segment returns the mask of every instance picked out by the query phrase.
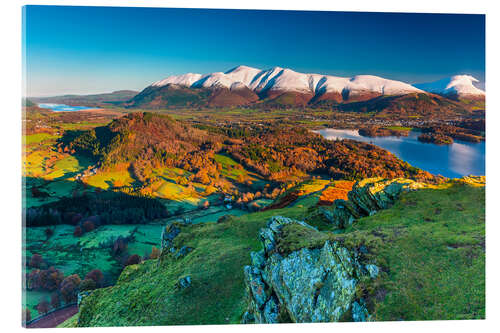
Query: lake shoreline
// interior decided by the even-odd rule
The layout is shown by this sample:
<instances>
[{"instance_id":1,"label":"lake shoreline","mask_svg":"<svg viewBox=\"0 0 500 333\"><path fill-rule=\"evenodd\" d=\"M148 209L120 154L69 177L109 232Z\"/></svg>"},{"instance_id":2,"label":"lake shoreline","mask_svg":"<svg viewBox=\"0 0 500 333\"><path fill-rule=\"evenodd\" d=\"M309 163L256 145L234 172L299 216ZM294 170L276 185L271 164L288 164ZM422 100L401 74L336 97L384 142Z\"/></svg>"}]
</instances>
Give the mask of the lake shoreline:
<instances>
[{"instance_id":1,"label":"lake shoreline","mask_svg":"<svg viewBox=\"0 0 500 333\"><path fill-rule=\"evenodd\" d=\"M36 105L40 108L50 110L53 112L85 112L100 111L104 110L103 108L95 107L79 106L75 106L63 104L53 103L40 103Z\"/></svg>"},{"instance_id":2,"label":"lake shoreline","mask_svg":"<svg viewBox=\"0 0 500 333\"><path fill-rule=\"evenodd\" d=\"M405 162L436 175L440 175L450 178L458 178L463 176L474 175L480 176L485 175L485 142L474 143L460 140L455 140L452 144L446 145L439 145L431 143L423 143L418 140L418 136L422 132L413 130L409 132L409 136L387 136L367 137L360 135L358 129L349 129L323 128L312 131L330 140L341 139L349 139L372 144L389 151Z\"/></svg>"}]
</instances>

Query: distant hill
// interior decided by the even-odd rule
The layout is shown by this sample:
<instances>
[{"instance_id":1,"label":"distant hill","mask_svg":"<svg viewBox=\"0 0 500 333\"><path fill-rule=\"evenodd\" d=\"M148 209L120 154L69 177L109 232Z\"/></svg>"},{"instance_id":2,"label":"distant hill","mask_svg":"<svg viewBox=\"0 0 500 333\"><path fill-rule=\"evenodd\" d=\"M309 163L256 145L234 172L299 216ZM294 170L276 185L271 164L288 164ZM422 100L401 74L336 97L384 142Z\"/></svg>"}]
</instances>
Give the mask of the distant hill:
<instances>
[{"instance_id":1,"label":"distant hill","mask_svg":"<svg viewBox=\"0 0 500 333\"><path fill-rule=\"evenodd\" d=\"M120 163L131 164L135 177L142 182L153 167L152 163L172 166L183 167L187 165L191 168L205 166L210 164L206 157L202 157L215 147L220 147L220 139L218 135L214 135L193 127L186 123L177 121L167 116L154 113L131 113L123 117L113 120L110 124L87 131L75 133L67 133L63 140L71 149L75 149L78 153L87 154L98 160L101 165L110 166Z\"/></svg>"},{"instance_id":2,"label":"distant hill","mask_svg":"<svg viewBox=\"0 0 500 333\"><path fill-rule=\"evenodd\" d=\"M85 106L97 106L108 103L114 103L127 101L134 97L138 92L131 90L121 90L108 93L85 95L67 95L48 97L32 97L28 98L33 102L38 103L52 103L72 105Z\"/></svg>"},{"instance_id":3,"label":"distant hill","mask_svg":"<svg viewBox=\"0 0 500 333\"><path fill-rule=\"evenodd\" d=\"M247 88L237 89L230 89L222 87L214 89L204 88L190 88L175 84L169 84L161 87L148 87L129 101L123 104L125 107L141 107L153 109L169 108L196 107L219 107L239 105L247 105L260 99L254 92Z\"/></svg>"},{"instance_id":4,"label":"distant hill","mask_svg":"<svg viewBox=\"0 0 500 333\"><path fill-rule=\"evenodd\" d=\"M22 106L25 107L33 107L37 105L31 101L31 100L27 98L23 98L22 101Z\"/></svg>"},{"instance_id":5,"label":"distant hill","mask_svg":"<svg viewBox=\"0 0 500 333\"><path fill-rule=\"evenodd\" d=\"M331 104L330 106L335 110L341 111L356 112L379 113L406 116L412 115L431 116L441 116L457 114L466 114L470 112L468 106L457 101L435 94L416 93L398 96L380 96L369 100L363 101L339 104ZM326 102L319 102L320 104Z\"/></svg>"}]
</instances>

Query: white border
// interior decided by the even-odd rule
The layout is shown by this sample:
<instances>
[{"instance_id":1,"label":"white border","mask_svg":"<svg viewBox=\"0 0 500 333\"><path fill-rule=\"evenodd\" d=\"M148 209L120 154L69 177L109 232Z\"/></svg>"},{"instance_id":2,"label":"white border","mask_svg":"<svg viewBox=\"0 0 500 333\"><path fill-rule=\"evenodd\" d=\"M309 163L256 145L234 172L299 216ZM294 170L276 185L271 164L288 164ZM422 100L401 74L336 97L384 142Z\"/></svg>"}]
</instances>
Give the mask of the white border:
<instances>
[{"instance_id":1,"label":"white border","mask_svg":"<svg viewBox=\"0 0 500 333\"><path fill-rule=\"evenodd\" d=\"M1 239L2 253L1 293L0 326L8 331L20 330L21 272L21 256L20 252L21 232L20 224L21 198L21 114L20 110L21 94L21 6L26 4L122 6L149 7L220 8L245 9L333 10L338 11L369 11L455 13L487 13L487 32L486 36L487 56L487 155L487 321L441 321L419 322L313 324L291 325L248 325L159 327L95 328L94 331L111 332L135 331L162 332L183 332L203 330L205 332L230 332L237 331L252 332L256 330L270 332L285 330L293 332L326 331L356 332L360 331L383 332L461 331L470 332L474 330L493 331L493 327L500 326L498 313L499 283L497 258L499 247L499 214L497 208L497 197L500 186L499 178L496 174L496 166L500 160L497 149L500 145L498 128L500 124L499 84L498 80L500 55L496 32L500 31L500 16L494 1L423 0L415 1L382 0L376 1L369 0L333 1L259 0L247 1L213 0L209 2L201 0L170 1L158 0L54 0L36 1L2 0L0 14L1 74L0 78L2 102L0 111L1 137L0 145L2 149L1 162L2 187L1 192ZM467 47L467 41L463 41L463 47Z\"/></svg>"}]
</instances>

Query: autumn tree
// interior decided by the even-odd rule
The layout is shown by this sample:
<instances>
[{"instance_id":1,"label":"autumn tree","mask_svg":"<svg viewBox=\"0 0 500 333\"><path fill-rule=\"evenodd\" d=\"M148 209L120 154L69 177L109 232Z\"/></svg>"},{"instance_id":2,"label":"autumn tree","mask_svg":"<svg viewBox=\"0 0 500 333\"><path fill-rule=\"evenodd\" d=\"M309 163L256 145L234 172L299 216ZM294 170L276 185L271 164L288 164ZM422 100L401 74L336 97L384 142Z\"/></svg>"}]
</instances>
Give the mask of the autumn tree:
<instances>
[{"instance_id":1,"label":"autumn tree","mask_svg":"<svg viewBox=\"0 0 500 333\"><path fill-rule=\"evenodd\" d=\"M43 259L41 255L39 254L33 254L30 259L28 265L29 267L34 268L40 268L43 262Z\"/></svg>"},{"instance_id":2,"label":"autumn tree","mask_svg":"<svg viewBox=\"0 0 500 333\"><path fill-rule=\"evenodd\" d=\"M245 178L244 174L239 174L237 177L237 181L240 183L244 183L245 182Z\"/></svg>"},{"instance_id":3,"label":"autumn tree","mask_svg":"<svg viewBox=\"0 0 500 333\"><path fill-rule=\"evenodd\" d=\"M129 256L125 264L125 266L127 266L131 265L138 264L141 262L141 257L139 255L135 254L134 254L130 256Z\"/></svg>"},{"instance_id":4,"label":"autumn tree","mask_svg":"<svg viewBox=\"0 0 500 333\"><path fill-rule=\"evenodd\" d=\"M209 184L210 182L210 178L206 169L202 168L204 169L201 169L195 174L194 181L204 184Z\"/></svg>"},{"instance_id":5,"label":"autumn tree","mask_svg":"<svg viewBox=\"0 0 500 333\"><path fill-rule=\"evenodd\" d=\"M153 246L151 252L149 256L150 259L155 259L159 258L159 257L161 253L161 252L157 247Z\"/></svg>"},{"instance_id":6,"label":"autumn tree","mask_svg":"<svg viewBox=\"0 0 500 333\"><path fill-rule=\"evenodd\" d=\"M45 299L44 299L36 306L37 312L41 314L45 314L50 310L50 306L49 302Z\"/></svg>"},{"instance_id":7,"label":"autumn tree","mask_svg":"<svg viewBox=\"0 0 500 333\"><path fill-rule=\"evenodd\" d=\"M77 298L77 295L79 290L79 286L81 282L80 278L76 273L65 278L61 284L60 292L65 302L68 303L75 302Z\"/></svg>"},{"instance_id":8,"label":"autumn tree","mask_svg":"<svg viewBox=\"0 0 500 333\"><path fill-rule=\"evenodd\" d=\"M41 287L44 289L51 291L57 290L59 287L64 278L64 274L59 270L54 268L55 267L50 267L49 269L40 271L40 276L39 276Z\"/></svg>"},{"instance_id":9,"label":"autumn tree","mask_svg":"<svg viewBox=\"0 0 500 333\"><path fill-rule=\"evenodd\" d=\"M95 290L97 286L96 282L92 279L88 278L85 278L80 284L80 285L79 289L82 291Z\"/></svg>"},{"instance_id":10,"label":"autumn tree","mask_svg":"<svg viewBox=\"0 0 500 333\"><path fill-rule=\"evenodd\" d=\"M124 186L124 184L123 180L119 179L117 179L113 181L112 186L115 188L119 188Z\"/></svg>"},{"instance_id":11,"label":"autumn tree","mask_svg":"<svg viewBox=\"0 0 500 333\"><path fill-rule=\"evenodd\" d=\"M125 253L127 249L128 244L127 239L121 236L120 236L114 241L112 249L112 254L115 256Z\"/></svg>"},{"instance_id":12,"label":"autumn tree","mask_svg":"<svg viewBox=\"0 0 500 333\"><path fill-rule=\"evenodd\" d=\"M74 230L73 235L76 237L81 237L83 235L83 231L81 227L80 226L76 226Z\"/></svg>"},{"instance_id":13,"label":"autumn tree","mask_svg":"<svg viewBox=\"0 0 500 333\"><path fill-rule=\"evenodd\" d=\"M61 305L61 300L59 294L56 292L55 292L51 294L51 299L50 303L52 308L59 308Z\"/></svg>"},{"instance_id":14,"label":"autumn tree","mask_svg":"<svg viewBox=\"0 0 500 333\"><path fill-rule=\"evenodd\" d=\"M85 276L86 280L88 278L94 280L94 281L98 287L99 286L102 284L104 276L102 272L98 269L94 269Z\"/></svg>"},{"instance_id":15,"label":"autumn tree","mask_svg":"<svg viewBox=\"0 0 500 333\"><path fill-rule=\"evenodd\" d=\"M88 220L86 221L82 224L82 227L85 232L89 232L95 229L95 226L93 222Z\"/></svg>"}]
</instances>

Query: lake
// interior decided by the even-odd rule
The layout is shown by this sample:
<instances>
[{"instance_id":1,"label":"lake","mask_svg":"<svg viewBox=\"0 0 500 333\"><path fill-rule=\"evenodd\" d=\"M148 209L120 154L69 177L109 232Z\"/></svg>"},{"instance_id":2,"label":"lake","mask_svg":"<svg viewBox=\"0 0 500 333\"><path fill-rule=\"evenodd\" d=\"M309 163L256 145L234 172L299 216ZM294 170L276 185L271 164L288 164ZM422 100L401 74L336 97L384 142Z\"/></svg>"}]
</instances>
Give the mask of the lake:
<instances>
[{"instance_id":1,"label":"lake","mask_svg":"<svg viewBox=\"0 0 500 333\"><path fill-rule=\"evenodd\" d=\"M41 103L37 106L41 108L49 109L55 112L80 111L85 110L96 109L96 107L76 106L72 106L63 104L47 103Z\"/></svg>"},{"instance_id":2,"label":"lake","mask_svg":"<svg viewBox=\"0 0 500 333\"><path fill-rule=\"evenodd\" d=\"M420 168L433 174L438 174L448 177L461 177L467 175L485 175L485 142L477 143L473 143L455 140L454 144L448 145L437 145L418 141L419 132L415 131L411 131L408 137L398 137L394 136L384 137L364 137L360 135L357 130L332 129L328 128L315 131L327 139L351 139L374 144L391 152L398 157L416 167Z\"/></svg>"}]
</instances>

